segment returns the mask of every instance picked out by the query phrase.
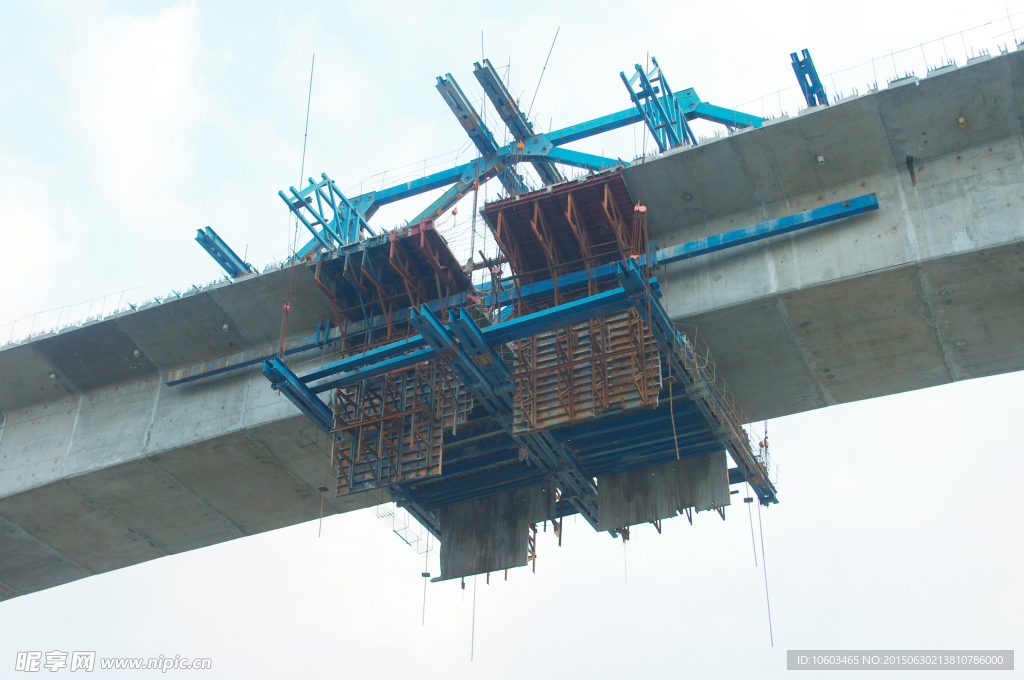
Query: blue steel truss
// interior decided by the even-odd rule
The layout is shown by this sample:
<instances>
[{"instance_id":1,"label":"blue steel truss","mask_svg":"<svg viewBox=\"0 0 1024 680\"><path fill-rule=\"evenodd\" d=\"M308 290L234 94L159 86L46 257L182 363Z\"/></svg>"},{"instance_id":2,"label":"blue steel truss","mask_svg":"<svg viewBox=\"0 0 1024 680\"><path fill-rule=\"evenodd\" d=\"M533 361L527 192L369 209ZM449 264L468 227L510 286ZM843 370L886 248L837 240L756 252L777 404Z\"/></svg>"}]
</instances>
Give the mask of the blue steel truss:
<instances>
[{"instance_id":1,"label":"blue steel truss","mask_svg":"<svg viewBox=\"0 0 1024 680\"><path fill-rule=\"evenodd\" d=\"M436 87L481 155L478 159L431 174L419 179L348 199L331 183L329 192L325 187L326 177L299 190L289 189L290 195L278 192L313 237L295 254L300 259L319 249L333 250L359 238L359 230L370 231L367 222L380 206L448 186L446 191L411 220L410 224L438 218L477 186L496 177L510 195L518 195L526 189L525 179L516 170L519 163L530 162L546 184L562 180L557 164L596 172L627 165L624 161L563 148L570 143L640 122L646 122L662 151L684 143L696 143L687 121L702 119L732 128L761 127L762 118L702 102L692 88L676 94L669 87L657 62L650 75L640 70L634 78L644 83L639 96L622 73L634 103L631 108L544 134L536 133L532 123L527 120L488 61L476 65L474 73L514 139L510 144L499 146L494 136L450 73L438 78ZM327 206L333 196L340 214Z\"/></svg>"},{"instance_id":2,"label":"blue steel truss","mask_svg":"<svg viewBox=\"0 0 1024 680\"><path fill-rule=\"evenodd\" d=\"M880 204L875 193L858 197L664 249L653 251L650 255L653 269L678 261L706 255L726 249L877 210ZM363 365L392 359L396 362L388 370L394 370L435 356L421 336L415 336L369 350L363 354L333 362L303 377L304 385L332 376L332 381L312 386L312 392L317 393L367 377ZM517 291L511 286L496 293L488 284L480 285L478 293L486 295L487 306L504 307L518 302L550 297L556 287L562 295L587 286L589 281L602 282L616 278L619 262L593 267L589 274L582 271L523 286ZM167 385L176 385L258 364L278 353L277 345L169 373ZM318 326L317 333L286 343L284 354L289 355L308 351L336 341L341 337L339 329L329 330ZM385 321L381 315L349 324L349 334L385 327ZM467 304L466 293L450 297L449 306L458 307ZM413 314L409 308L394 311L392 321L403 321ZM434 314L441 310L441 303L434 300L426 304ZM488 327L487 333L501 333L506 324ZM589 305L601 305L603 293L590 300ZM636 261L642 266L646 260L642 254Z\"/></svg>"},{"instance_id":3,"label":"blue steel truss","mask_svg":"<svg viewBox=\"0 0 1024 680\"><path fill-rule=\"evenodd\" d=\"M697 141L690 128L678 99L674 95L656 59L652 57L653 69L647 73L639 64L635 64L635 74L628 79L623 71L620 76L638 110L642 112L644 121L661 152L684 145L695 145Z\"/></svg>"},{"instance_id":4,"label":"blue steel truss","mask_svg":"<svg viewBox=\"0 0 1024 680\"><path fill-rule=\"evenodd\" d=\"M615 288L482 328L453 300L448 324L443 323L429 304L407 310L418 334L332 362L299 377L276 356L264 360L263 372L272 383L325 433L333 427L331 413L320 394L431 360L443 360L486 413L484 434L446 440L444 474L431 480L387 485L386 489L432 532L440 531L435 507L548 480L564 491L559 516L578 513L597 526L597 494L593 478L673 459L675 455L693 456L727 448L737 466L730 471L730 483L749 482L762 503L777 502L775 488L767 474L766 463L752 452L729 404L700 373L692 345L674 326L661 303L661 289L656 279L645 280L641 272L646 263L643 256L593 268L589 280L615 281ZM674 394L663 389L658 408L630 413L609 412L588 423L555 430L515 431L511 372L499 349L513 342L627 309L635 309L661 348L662 374L681 388ZM878 209L878 199L872 194L651 253L651 264L656 267ZM581 284L571 275L526 286L489 295L498 305L513 305L551 293L554 286L567 293ZM317 331L316 342L330 342L328 328Z\"/></svg>"}]
</instances>

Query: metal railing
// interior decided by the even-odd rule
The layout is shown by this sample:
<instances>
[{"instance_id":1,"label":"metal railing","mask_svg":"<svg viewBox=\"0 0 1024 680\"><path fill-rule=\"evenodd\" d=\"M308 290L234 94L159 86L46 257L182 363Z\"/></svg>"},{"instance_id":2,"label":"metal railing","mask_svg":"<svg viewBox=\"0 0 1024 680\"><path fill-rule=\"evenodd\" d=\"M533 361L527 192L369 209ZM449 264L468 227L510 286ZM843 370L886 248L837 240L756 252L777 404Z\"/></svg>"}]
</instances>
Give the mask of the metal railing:
<instances>
[{"instance_id":1,"label":"metal railing","mask_svg":"<svg viewBox=\"0 0 1024 680\"><path fill-rule=\"evenodd\" d=\"M78 326L129 310L133 307L126 298L126 294L140 289L137 287L112 293L81 302L41 311L12 321L0 327L0 343L6 345L29 338L56 332L70 326Z\"/></svg>"},{"instance_id":2,"label":"metal railing","mask_svg":"<svg viewBox=\"0 0 1024 680\"><path fill-rule=\"evenodd\" d=\"M911 76L926 77L929 73L952 64L962 67L989 56L1016 50L1024 41L1024 12L1008 13L984 23L865 60L859 64L819 75L831 103L849 96L869 93L872 89L884 88L891 82ZM803 95L797 83L732 107L738 110L747 110L764 118L773 118L799 111L806 107Z\"/></svg>"},{"instance_id":3,"label":"metal railing","mask_svg":"<svg viewBox=\"0 0 1024 680\"><path fill-rule=\"evenodd\" d=\"M778 480L777 465L773 465L767 449L752 444L750 434L743 425L752 422L736 401L735 396L722 376L718 374L717 368L708 348L701 338L695 327L690 333L684 333L681 354L684 360L684 364L692 373L694 387L696 392L693 396L702 399L717 420L725 430L725 436L738 450L734 452L741 457L749 457L746 463L754 462L762 474L773 484Z\"/></svg>"}]
</instances>

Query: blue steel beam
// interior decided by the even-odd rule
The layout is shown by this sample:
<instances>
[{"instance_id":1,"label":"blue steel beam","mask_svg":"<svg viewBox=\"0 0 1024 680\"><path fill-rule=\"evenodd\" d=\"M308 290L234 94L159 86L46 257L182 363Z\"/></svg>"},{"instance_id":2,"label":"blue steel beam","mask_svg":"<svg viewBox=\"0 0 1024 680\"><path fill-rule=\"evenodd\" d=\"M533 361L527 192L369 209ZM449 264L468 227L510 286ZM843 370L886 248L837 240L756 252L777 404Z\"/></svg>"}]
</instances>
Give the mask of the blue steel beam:
<instances>
[{"instance_id":1,"label":"blue steel beam","mask_svg":"<svg viewBox=\"0 0 1024 680\"><path fill-rule=\"evenodd\" d=\"M878 200L876 194L868 194L752 226L653 252L652 263L655 268L681 260L696 257L728 248L811 227L879 209ZM172 373L168 385L179 384L255 364L276 353L277 345ZM521 287L522 300L553 295L554 281L547 280ZM588 285L588 272L580 271L558 277L558 289L565 292ZM285 355L306 351L320 346L316 338L311 335L286 344ZM591 268L590 279L602 282L616 277L619 263L611 263ZM487 296L487 305L508 305L515 301L514 290L504 290L498 302L485 286L478 290ZM354 322L345 329L348 334L363 332L369 328L382 328L385 324L383 317L374 317L368 327L363 321ZM403 344L415 340L411 339L373 350L387 352L389 346L396 352L413 350L414 346ZM393 320L405 320L410 314L410 309L398 309L393 314ZM449 306L458 306L465 303L465 294L451 297ZM351 369L350 359L342 359L335 373ZM440 302L434 301L428 304L433 311L440 311ZM330 342L340 339L340 331L333 330ZM506 331L485 329L485 332L502 333ZM498 324L489 328L499 329L507 324ZM638 262L645 262L642 255Z\"/></svg>"},{"instance_id":2,"label":"blue steel beam","mask_svg":"<svg viewBox=\"0 0 1024 680\"><path fill-rule=\"evenodd\" d=\"M720 124L732 128L752 127L759 128L763 125L763 119L757 116L714 105L700 101L686 115L687 120L701 119Z\"/></svg>"},{"instance_id":3,"label":"blue steel beam","mask_svg":"<svg viewBox=\"0 0 1024 680\"><path fill-rule=\"evenodd\" d=\"M366 379L411 366L432 359L437 356L435 351L430 347L424 347L410 352L385 359L373 364L360 366L344 373L337 378L311 386L310 391L315 394L319 394L334 388L350 385ZM418 335L410 339L423 343L423 337Z\"/></svg>"},{"instance_id":4,"label":"blue steel beam","mask_svg":"<svg viewBox=\"0 0 1024 680\"><path fill-rule=\"evenodd\" d=\"M549 331L598 316L615 313L631 305L631 298L621 287L596 295L480 329L475 324L471 325L483 340L483 346L474 338L466 335L469 316L462 315L459 309L454 310L454 323L445 327L444 335L454 332L456 338L469 340L467 350L480 352L501 344ZM317 394L336 387L340 387L434 358L437 354L429 338L421 334L373 349L365 353L342 359L300 378L304 385L331 376L337 377L310 387L311 392ZM428 323L423 321L416 322L417 317L436 318L428 306L424 306L422 311L413 313L414 324Z\"/></svg>"},{"instance_id":5,"label":"blue steel beam","mask_svg":"<svg viewBox=\"0 0 1024 680\"><path fill-rule=\"evenodd\" d=\"M414 224L424 220L434 220L451 208L464 196L474 189L477 183L482 184L493 177L503 178L514 170L515 162L519 160L550 159L560 163L595 171L605 170L613 167L626 165L623 161L566 149L554 147L541 135L530 139L524 151L513 150L511 146L502 147L499 154L460 167L465 169L462 175L448 190L409 222ZM412 193L398 192L404 195L393 194L392 201L403 198ZM417 189L413 189L413 193L422 193ZM315 243L308 244L315 247Z\"/></svg>"},{"instance_id":6,"label":"blue steel beam","mask_svg":"<svg viewBox=\"0 0 1024 680\"><path fill-rule=\"evenodd\" d=\"M880 206L876 194L872 193L731 231L721 234L692 241L676 246L651 252L651 263L655 268L685 259L689 259L753 242L877 210ZM553 294L555 285L552 279L522 286L521 292L523 301ZM588 275L585 271L559 276L557 283L559 291L567 291L587 285ZM619 261L593 267L590 271L590 279L600 282L609 280L617 276ZM493 293L487 293L487 304L503 306L516 301L514 289L503 290L498 300ZM646 261L646 256L642 255L635 261L642 266Z\"/></svg>"},{"instance_id":7,"label":"blue steel beam","mask_svg":"<svg viewBox=\"0 0 1024 680\"><path fill-rule=\"evenodd\" d=\"M529 122L509 92L501 79L488 59L484 59L482 64L478 62L474 63L474 75L490 100L504 123L516 140L524 140L534 135L533 124Z\"/></svg>"},{"instance_id":8,"label":"blue steel beam","mask_svg":"<svg viewBox=\"0 0 1024 680\"><path fill-rule=\"evenodd\" d=\"M167 376L166 385L172 386L262 363L279 352L279 344L275 344L191 367L172 371ZM341 340L343 334L336 328L331 328L329 321L325 330L321 324L317 324L317 332L286 342L284 346L284 355L287 356L320 348L326 344L331 345ZM348 333L357 333L363 330L363 322L359 321L349 325ZM378 324L384 326L384 320L377 318Z\"/></svg>"},{"instance_id":9,"label":"blue steel beam","mask_svg":"<svg viewBox=\"0 0 1024 680\"><path fill-rule=\"evenodd\" d=\"M876 210L879 206L877 195L874 193L839 202L717 235L695 240L682 245L660 250L652 254L652 266L658 266L714 252L779 235Z\"/></svg>"},{"instance_id":10,"label":"blue steel beam","mask_svg":"<svg viewBox=\"0 0 1024 680\"><path fill-rule=\"evenodd\" d=\"M493 177L498 177L505 187L507 177L514 177L516 182L521 182L521 178L514 172L515 166L509 155L511 147L503 147L502 152L476 161L465 166L465 170L460 178L445 192L414 218L410 223L415 224L425 220L433 220L437 218L457 203L465 195L474 189L478 184L482 184ZM519 188L515 193L521 192L525 185L519 184Z\"/></svg>"},{"instance_id":11,"label":"blue steel beam","mask_svg":"<svg viewBox=\"0 0 1024 680\"><path fill-rule=\"evenodd\" d=\"M550 331L587 320L596 316L611 314L626 308L630 303L630 297L623 288L618 288L590 296L577 301L571 302L483 328L481 332L490 344L504 343Z\"/></svg>"},{"instance_id":12,"label":"blue steel beam","mask_svg":"<svg viewBox=\"0 0 1024 680\"><path fill-rule=\"evenodd\" d=\"M436 87L482 156L488 156L496 153L499 147L492 133L483 121L450 73L443 77L437 77Z\"/></svg>"},{"instance_id":13,"label":"blue steel beam","mask_svg":"<svg viewBox=\"0 0 1024 680\"><path fill-rule=\"evenodd\" d=\"M324 402L313 393L309 389L277 356L265 361L262 372L270 381L273 388L278 389L303 413L308 417L325 433L329 432L333 425L333 418L330 410Z\"/></svg>"},{"instance_id":14,"label":"blue steel beam","mask_svg":"<svg viewBox=\"0 0 1024 680\"><path fill-rule=\"evenodd\" d=\"M521 193L523 188L522 179L513 169L518 160L548 161L596 170L626 164L621 161L558 148L566 144L627 126L644 120L644 111L634 107L541 135L533 136L499 148L495 141L494 151L481 159L438 172L423 178L378 191L365 193L351 200L365 219L369 219L379 206L447 186L456 185L409 222L416 223L424 219L435 219L449 209L472 188L475 181L482 183L497 175L511 195ZM672 106L680 111L684 120L703 119L733 128L749 126L761 127L762 118L702 102L692 88L671 96ZM485 148L492 148L489 141L494 139L489 130L476 128L483 123L449 73L448 80L439 77L439 89L468 133L471 127ZM300 258L319 247L315 237L298 252ZM526 148L522 154L517 147L519 141L523 142Z\"/></svg>"},{"instance_id":15,"label":"blue steel beam","mask_svg":"<svg viewBox=\"0 0 1024 680\"><path fill-rule=\"evenodd\" d=\"M197 230L196 240L217 262L232 278L255 271L251 265L243 261L216 233L211 227L207 226L205 230Z\"/></svg>"},{"instance_id":16,"label":"blue steel beam","mask_svg":"<svg viewBox=\"0 0 1024 680\"><path fill-rule=\"evenodd\" d=\"M796 76L808 107L823 105L828 106L828 100L823 86L819 78L808 50L802 49L802 59L798 57L796 52L791 53L792 67Z\"/></svg>"},{"instance_id":17,"label":"blue steel beam","mask_svg":"<svg viewBox=\"0 0 1024 680\"><path fill-rule=\"evenodd\" d=\"M521 158L528 159L546 158L563 164L595 171L601 171L627 164L620 159L613 159L573 150L560 148L549 144L547 139L542 136L534 137L521 154Z\"/></svg>"},{"instance_id":18,"label":"blue steel beam","mask_svg":"<svg viewBox=\"0 0 1024 680\"><path fill-rule=\"evenodd\" d=\"M474 161L457 166L411 181L395 185L389 188L364 194L353 200L366 199L372 200L375 207L391 203L453 184L463 177L466 173L478 168L477 174L483 174L483 163L482 158Z\"/></svg>"},{"instance_id":19,"label":"blue steel beam","mask_svg":"<svg viewBox=\"0 0 1024 680\"><path fill-rule=\"evenodd\" d=\"M301 379L307 384L325 377L357 369L362 366L389 359L414 350L420 349L427 344L422 337L417 335L355 355L324 365L322 369L307 374Z\"/></svg>"},{"instance_id":20,"label":"blue steel beam","mask_svg":"<svg viewBox=\"0 0 1024 680\"><path fill-rule=\"evenodd\" d=\"M516 141L524 141L535 136L533 123L529 122L507 89L488 59L483 59L483 65L475 63L474 74L506 126ZM540 159L532 159L532 165L545 184L557 184L565 179L554 164Z\"/></svg>"}]
</instances>

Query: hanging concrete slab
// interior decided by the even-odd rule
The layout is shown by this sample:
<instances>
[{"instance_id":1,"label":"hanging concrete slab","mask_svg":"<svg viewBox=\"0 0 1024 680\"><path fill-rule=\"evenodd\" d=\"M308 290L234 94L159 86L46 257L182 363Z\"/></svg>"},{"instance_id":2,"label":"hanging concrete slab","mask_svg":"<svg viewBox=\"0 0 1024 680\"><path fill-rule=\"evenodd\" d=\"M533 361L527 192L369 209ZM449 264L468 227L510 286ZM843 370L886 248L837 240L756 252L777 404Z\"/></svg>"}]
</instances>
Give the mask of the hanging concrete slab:
<instances>
[{"instance_id":1,"label":"hanging concrete slab","mask_svg":"<svg viewBox=\"0 0 1024 680\"><path fill-rule=\"evenodd\" d=\"M554 489L552 485L545 484L506 491L493 495L440 507L441 545L440 555L441 577L437 580L446 580L527 565L529 524L554 517Z\"/></svg>"},{"instance_id":2,"label":"hanging concrete slab","mask_svg":"<svg viewBox=\"0 0 1024 680\"><path fill-rule=\"evenodd\" d=\"M699 511L724 507L730 504L726 454L722 451L649 466L598 478L599 531L607 531L668 518L687 508L693 508Z\"/></svg>"}]
</instances>

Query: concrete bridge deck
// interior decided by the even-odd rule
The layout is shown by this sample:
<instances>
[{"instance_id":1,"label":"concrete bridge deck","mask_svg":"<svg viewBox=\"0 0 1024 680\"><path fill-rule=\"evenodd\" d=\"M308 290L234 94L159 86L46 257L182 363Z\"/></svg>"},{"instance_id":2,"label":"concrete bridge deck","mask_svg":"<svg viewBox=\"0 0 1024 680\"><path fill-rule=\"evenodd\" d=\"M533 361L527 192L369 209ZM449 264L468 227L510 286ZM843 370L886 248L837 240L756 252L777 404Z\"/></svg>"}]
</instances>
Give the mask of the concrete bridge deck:
<instances>
[{"instance_id":1,"label":"concrete bridge deck","mask_svg":"<svg viewBox=\"0 0 1024 680\"><path fill-rule=\"evenodd\" d=\"M1024 101L1024 53L1013 53L920 81L896 87L645 161L626 171L631 190L649 206L652 233L663 247L873 191L882 205L877 212L669 267L658 275L667 288L667 308L683 329L696 326L751 420L1024 368ZM305 419L252 368L170 388L163 383L169 371L275 343L287 273L278 269L0 350L0 599L19 595L155 558L318 517L322 472L313 446L303 450L298 432ZM307 270L297 267L290 328L304 336L330 312ZM327 499L325 513L363 507L363 499ZM317 363L316 351L292 360Z\"/></svg>"},{"instance_id":2,"label":"concrete bridge deck","mask_svg":"<svg viewBox=\"0 0 1024 680\"><path fill-rule=\"evenodd\" d=\"M699 330L740 402L754 420L1024 368L1024 162L1022 140L1024 52L1018 52L834 105L667 156L626 170L632 194L638 196L641 177L653 235L664 247L869 192L879 195L879 212L673 265L658 276L668 290L666 306L674 319Z\"/></svg>"}]
</instances>

